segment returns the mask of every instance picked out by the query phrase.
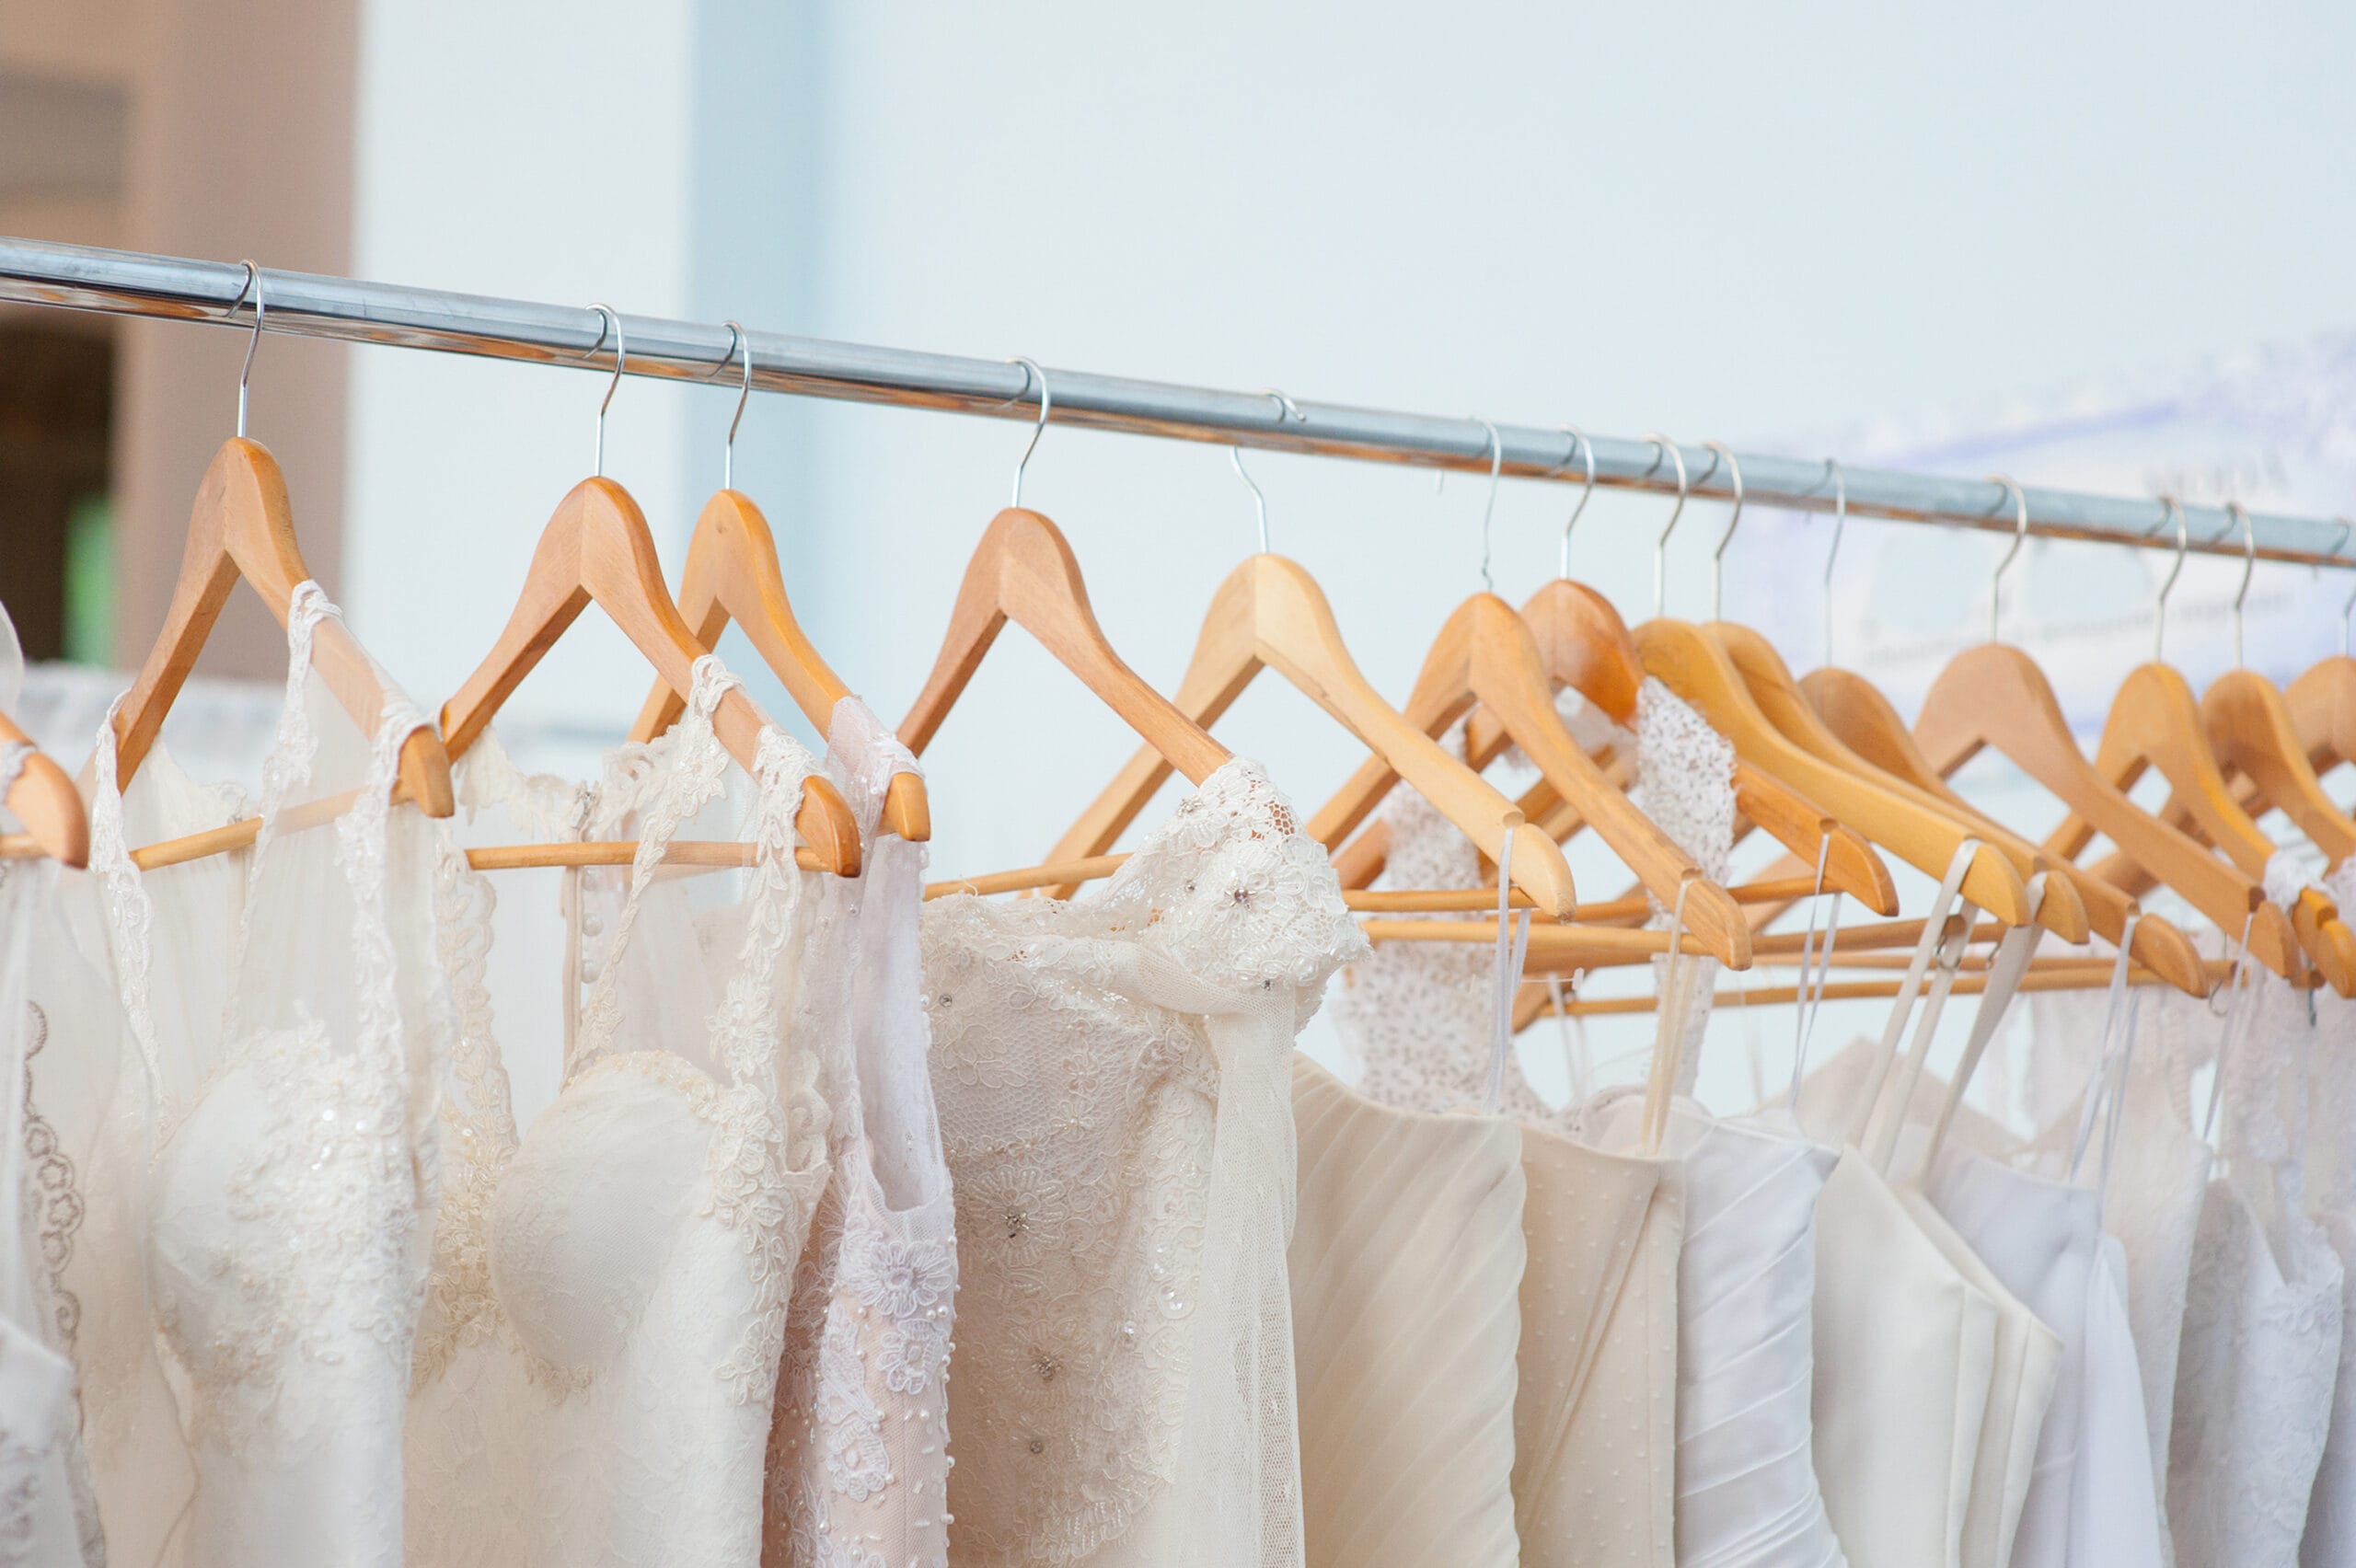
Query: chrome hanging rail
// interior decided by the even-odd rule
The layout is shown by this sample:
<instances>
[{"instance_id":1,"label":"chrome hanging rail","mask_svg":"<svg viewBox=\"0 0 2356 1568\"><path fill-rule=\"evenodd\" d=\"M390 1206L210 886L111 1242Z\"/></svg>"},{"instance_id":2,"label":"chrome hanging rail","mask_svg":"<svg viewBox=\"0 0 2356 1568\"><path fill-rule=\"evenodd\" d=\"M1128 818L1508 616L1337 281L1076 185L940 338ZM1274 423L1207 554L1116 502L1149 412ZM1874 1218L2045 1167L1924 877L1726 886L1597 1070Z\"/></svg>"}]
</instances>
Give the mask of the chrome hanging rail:
<instances>
[{"instance_id":1,"label":"chrome hanging rail","mask_svg":"<svg viewBox=\"0 0 2356 1568\"><path fill-rule=\"evenodd\" d=\"M1651 440L1599 437L1584 451L1565 430L1434 417L1212 389L1051 368L1054 422L1161 437L1443 468L1585 483L1590 454L1596 484L1670 494L1678 488L1674 465ZM629 375L690 381L740 380L748 360L752 385L762 390L1033 421L1038 388L1020 363L872 347L653 317L622 317ZM612 331L597 310L265 269L266 330L612 372ZM0 300L251 328L237 313L250 282L245 265L0 237ZM2002 482L1842 466L1846 513L2015 534L2015 501ZM1830 512L1836 499L1833 471L1825 461L1739 453L1724 467L1717 453L1698 444L1682 448L1692 496L1731 500L1736 465L1750 505ZM2027 489L2030 535L2175 549L2162 502L2045 488ZM2307 565L2356 565L2338 549L2349 532L2333 519L2251 513L2257 557ZM2246 549L2240 523L2221 508L2188 507L2192 551L2240 558Z\"/></svg>"}]
</instances>

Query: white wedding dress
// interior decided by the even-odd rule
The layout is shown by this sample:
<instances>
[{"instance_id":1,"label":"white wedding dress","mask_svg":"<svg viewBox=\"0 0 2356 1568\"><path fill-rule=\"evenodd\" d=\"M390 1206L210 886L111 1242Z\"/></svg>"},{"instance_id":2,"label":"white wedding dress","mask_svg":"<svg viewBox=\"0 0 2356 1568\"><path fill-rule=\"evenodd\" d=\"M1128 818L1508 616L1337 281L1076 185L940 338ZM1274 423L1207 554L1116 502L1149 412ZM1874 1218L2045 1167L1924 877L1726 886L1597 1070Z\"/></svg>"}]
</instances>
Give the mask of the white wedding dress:
<instances>
[{"instance_id":1,"label":"white wedding dress","mask_svg":"<svg viewBox=\"0 0 2356 1568\"><path fill-rule=\"evenodd\" d=\"M60 1164L53 1131L30 1101L31 1060L50 1043L46 1013L27 993L35 926L59 917L53 902L58 868L47 859L0 859L0 1568L86 1568L104 1562L104 1551L80 1444L74 1367L63 1345L64 1330L46 1255L61 1202L71 1202L70 1164ZM13 635L0 614L0 709L14 707L17 684ZM0 800L5 800L31 748L0 743ZM17 825L0 810L0 831Z\"/></svg>"},{"instance_id":2,"label":"white wedding dress","mask_svg":"<svg viewBox=\"0 0 2356 1568\"><path fill-rule=\"evenodd\" d=\"M1290 809L1256 764L1236 758L1216 770L1097 893L1070 902L951 895L927 902L922 916L925 997L934 1037L933 1076L957 1208L957 1343L953 1358L950 1561L958 1564L1089 1564L1091 1568L1277 1568L1303 1561L1291 1315L1286 1254L1296 1203L1290 1049L1333 969L1365 951L1322 848L1297 830Z\"/></svg>"},{"instance_id":3,"label":"white wedding dress","mask_svg":"<svg viewBox=\"0 0 2356 1568\"><path fill-rule=\"evenodd\" d=\"M401 1428L432 1217L435 1161L433 1063L445 1007L428 933L432 831L413 808L388 806L401 738L420 719L393 686L378 734L358 735L310 672L312 632L334 608L306 582L290 605L287 692L259 805L264 826L252 848L141 873L128 846L222 824L252 810L234 786L199 787L157 745L127 790L118 790L111 713L97 742L89 876L67 891L85 904L69 920L87 944L99 924L120 988L119 1009L99 1008L71 963L35 984L53 1030L34 1081L37 1106L87 1130L88 1209L55 1277L72 1299L87 1441L111 1561L246 1568L332 1563L393 1568L402 1561ZM136 1048L116 1075L113 1033L118 1017ZM296 809L318 799L341 809L329 818Z\"/></svg>"},{"instance_id":4,"label":"white wedding dress","mask_svg":"<svg viewBox=\"0 0 2356 1568\"><path fill-rule=\"evenodd\" d=\"M2341 1347L2343 1268L2327 1236L2305 1213L2304 1184L2307 1065L2319 1043L2305 997L2278 976L2253 971L2221 1049L2220 1174L2210 1182L2200 1211L2178 1365L2166 1510L2183 1568L2291 1568L2298 1562L2310 1498L2327 1440ZM2156 997L2171 1014L2202 1007L2197 998Z\"/></svg>"},{"instance_id":5,"label":"white wedding dress","mask_svg":"<svg viewBox=\"0 0 2356 1568\"><path fill-rule=\"evenodd\" d=\"M2316 995L2318 1033L2311 1055L2311 1090L2307 1124L2305 1183L2313 1214L2342 1263L2343 1291L2339 1355L2328 1437L2313 1486L2301 1549L2301 1568L2342 1568L2356 1561L2356 1002L2321 990ZM2325 881L2342 910L2356 909L2356 859L2345 860Z\"/></svg>"},{"instance_id":6,"label":"white wedding dress","mask_svg":"<svg viewBox=\"0 0 2356 1568\"><path fill-rule=\"evenodd\" d=\"M826 766L856 815L867 853L860 878L824 880L799 1010L828 1053L822 1079L829 1107L829 1176L796 1276L772 1418L763 1562L767 1568L941 1568L947 1561L950 1458L947 1377L955 1289L955 1212L933 1099L918 942L925 848L876 830L891 776L917 771L915 760L857 698L844 698L832 713ZM843 1017L847 1028L826 1028L826 1014Z\"/></svg>"},{"instance_id":7,"label":"white wedding dress","mask_svg":"<svg viewBox=\"0 0 2356 1568\"><path fill-rule=\"evenodd\" d=\"M412 1568L544 1564L548 1568L751 1568L761 1553L766 1459L792 1274L826 1173L826 1109L816 1087L820 1057L794 1009L814 898L793 861L793 821L814 759L780 730L762 732L745 840L756 853L738 897L712 878L656 878L664 846L695 818L721 813L732 763L713 734L710 715L733 679L710 657L698 661L684 716L661 740L616 747L594 790L519 776L488 734L461 760L460 798L533 836L638 837L632 867L580 873L565 902L578 952L557 981L567 1006L565 1079L554 1101L518 1136L486 986L493 891L446 836L439 863L440 923L460 1022L442 1108L449 1169L407 1426L408 1500ZM523 1029L526 1048L553 1047Z\"/></svg>"}]
</instances>

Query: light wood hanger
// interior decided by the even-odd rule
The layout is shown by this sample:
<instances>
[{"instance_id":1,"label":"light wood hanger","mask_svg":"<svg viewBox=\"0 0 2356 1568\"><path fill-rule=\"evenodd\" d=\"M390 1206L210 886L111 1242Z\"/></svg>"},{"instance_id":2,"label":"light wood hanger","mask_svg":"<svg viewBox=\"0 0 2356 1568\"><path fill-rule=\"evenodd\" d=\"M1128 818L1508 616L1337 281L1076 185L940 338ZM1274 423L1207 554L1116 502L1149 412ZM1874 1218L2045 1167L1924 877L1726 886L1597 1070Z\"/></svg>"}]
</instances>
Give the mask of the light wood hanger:
<instances>
[{"instance_id":1,"label":"light wood hanger","mask_svg":"<svg viewBox=\"0 0 2356 1568\"><path fill-rule=\"evenodd\" d=\"M79 870L87 865L88 834L86 808L70 777L48 755L36 750L26 756L21 768L4 798L6 808L23 826L22 832L0 835L0 859L45 857ZM0 747L31 744L29 736L6 713L0 713Z\"/></svg>"},{"instance_id":2,"label":"light wood hanger","mask_svg":"<svg viewBox=\"0 0 2356 1568\"><path fill-rule=\"evenodd\" d=\"M519 684L590 604L598 605L674 691L690 690L695 662L708 651L686 624L666 589L650 529L640 507L621 485L599 475L581 481L564 497L542 532L514 609L493 649L440 711L443 739L453 756L464 755ZM806 780L796 821L798 863L847 877L858 874L861 855L856 823L846 801L830 782L814 775ZM755 769L761 733L770 723L738 686L724 690L712 717L719 742L748 772ZM624 351L616 317L617 359L606 402L621 376ZM600 404L597 466L602 468L604 409ZM563 846L537 846L537 852L560 855Z\"/></svg>"},{"instance_id":3,"label":"light wood hanger","mask_svg":"<svg viewBox=\"0 0 2356 1568\"><path fill-rule=\"evenodd\" d=\"M2095 768L2122 790L2131 790L2147 769L2156 768L2172 788L2162 819L2185 824L2219 849L2255 885L2261 883L2275 847L2237 801L2211 747L2199 704L2183 674L2155 658L2131 670L2114 697L2097 749ZM2350 931L2328 894L2312 885L2302 888L2289 914L2301 944L2335 992L2356 995L2356 932ZM2047 842L2074 860L2096 831L2073 815L2057 828ZM2239 663L2240 602L2237 595L2235 613L2236 656Z\"/></svg>"},{"instance_id":4,"label":"light wood hanger","mask_svg":"<svg viewBox=\"0 0 2356 1568\"><path fill-rule=\"evenodd\" d=\"M1552 686L1574 689L1624 730L1635 723L1637 699L1646 673L1624 620L1599 593L1566 577L1542 585L1519 613L1533 638ZM1826 889L1848 894L1879 915L1894 915L1898 907L1894 882L1880 856L1865 839L1784 782L1738 754L1734 778L1738 813L1813 867L1821 849L1826 857ZM1518 803L1532 824L1542 824L1557 839L1579 824L1542 778ZM1346 847L1335 862L1346 886L1362 886L1380 870L1381 843L1368 838L1383 825L1379 823ZM1496 717L1476 708L1467 721L1466 752L1476 767L1485 767L1511 739ZM1344 859L1355 851L1357 859L1345 868Z\"/></svg>"},{"instance_id":5,"label":"light wood hanger","mask_svg":"<svg viewBox=\"0 0 2356 1568\"><path fill-rule=\"evenodd\" d=\"M1686 930L1708 953L1734 969L1749 966L1750 928L1736 901L1641 812L1573 739L1554 706L1554 694L1530 631L1506 601L1487 592L1468 598L1452 613L1431 647L1405 708L1407 720L1436 738L1477 702L1499 720L1503 735L1517 743L1565 801L1576 807L1655 896L1668 904L1687 878L1699 879L1687 894ZM1400 778L1384 759L1374 756L1360 766L1318 815L1319 822L1361 823ZM1486 759L1467 758L1477 770Z\"/></svg>"},{"instance_id":6,"label":"light wood hanger","mask_svg":"<svg viewBox=\"0 0 2356 1568\"><path fill-rule=\"evenodd\" d=\"M2159 917L2141 913L2137 901L2119 886L2065 859L2048 856L1978 810L1931 767L1894 709L1875 686L1852 672L1827 665L1802 678L1800 686L1832 731L1877 767L1947 801L1958 816L1987 836L2010 838L2036 852L2039 868L2050 865L2062 874L2047 885L2049 903L2065 885L2080 896L2091 930L2115 943L2132 926L2132 954L2142 965L2188 994L2206 995L2209 980L2197 949L2180 928Z\"/></svg>"},{"instance_id":7,"label":"light wood hanger","mask_svg":"<svg viewBox=\"0 0 2356 1568\"><path fill-rule=\"evenodd\" d=\"M1045 516L1020 506L1023 472L1053 406L1043 369L1028 359L1018 361L1038 386L1040 413L1015 474L1012 504L993 517L967 566L936 663L898 730L899 739L920 756L1009 619L1021 626L1147 742L1152 755L1198 785L1232 758L1227 750L1127 665L1115 652L1095 617L1076 558L1061 533Z\"/></svg>"},{"instance_id":8,"label":"light wood hanger","mask_svg":"<svg viewBox=\"0 0 2356 1568\"><path fill-rule=\"evenodd\" d=\"M714 649L732 617L821 737L830 730L836 704L852 694L803 630L791 605L771 530L762 512L749 497L733 488L733 444L751 388L750 350L740 325L728 323L744 351L745 380L727 439L722 488L707 502L698 518L680 581L677 606L698 643ZM880 829L913 843L930 839L929 802L920 775L900 771L890 778L882 805ZM630 733L633 741L650 741L669 728L684 710L684 698L666 683L656 681Z\"/></svg>"},{"instance_id":9,"label":"light wood hanger","mask_svg":"<svg viewBox=\"0 0 2356 1568\"><path fill-rule=\"evenodd\" d=\"M1942 879L1969 835L1955 819L1883 784L1821 760L1786 738L1759 708L1741 674L1718 641L1701 627L1659 616L1634 632L1646 672L1664 681L1741 754L1803 791L1882 847L1933 877ZM2031 915L2024 880L1998 848L1981 841L1971 853L1962 883L1962 897L2009 927L2023 924ZM1666 548L1687 495L1682 453L1667 437L1650 438L1674 460L1680 476L1678 504L1656 543L1656 599L1663 597Z\"/></svg>"},{"instance_id":10,"label":"light wood hanger","mask_svg":"<svg viewBox=\"0 0 2356 1568\"><path fill-rule=\"evenodd\" d=\"M165 625L114 716L117 786L127 786L150 749L237 581L248 582L284 628L296 587L312 578L297 546L284 477L272 455L245 436L248 378L266 315L260 270L247 260L248 289L254 300L254 325L239 376L237 433L217 451L201 481ZM375 737L388 700L380 671L337 617L321 619L312 636L312 668L365 736ZM422 722L401 740L393 799L411 801L429 815L447 817L455 810L447 757L431 725ZM252 843L260 824L256 817L234 829Z\"/></svg>"},{"instance_id":11,"label":"light wood hanger","mask_svg":"<svg viewBox=\"0 0 2356 1568\"><path fill-rule=\"evenodd\" d=\"M1957 653L1934 682L1913 728L1913 739L1934 774L1946 778L1983 748L1992 746L2063 802L2078 822L2108 836L2127 857L2165 882L2222 930L2235 932L2248 920L2252 953L2279 975L2304 974L2292 927L2253 881L2180 832L2142 810L2081 753L2048 681L2027 653L1993 640L1996 588L1991 585L1992 640ZM2016 501L2018 527L2007 563L2026 533L2026 501ZM2076 853L2050 837L2045 847L2073 860Z\"/></svg>"},{"instance_id":12,"label":"light wood hanger","mask_svg":"<svg viewBox=\"0 0 2356 1568\"><path fill-rule=\"evenodd\" d=\"M2235 502L2228 508L2243 523L2246 543L2251 547L2235 608L2237 666L2218 677L2200 699L2202 724L2219 763L2248 782L2250 790L2235 795L2254 813L2271 806L2281 809L2334 866L2356 850L2356 822L2324 792L2308 746L2287 707L2284 694L2262 674L2238 663L2241 608L2255 559L2247 513ZM2154 657L2158 657L2159 628L2155 621ZM2342 543L2350 527L2343 519Z\"/></svg>"},{"instance_id":13,"label":"light wood hanger","mask_svg":"<svg viewBox=\"0 0 2356 1568\"><path fill-rule=\"evenodd\" d=\"M1297 563L1265 550L1242 561L1222 582L1213 598L1176 698L1177 707L1200 725L1215 722L1263 668L1273 670L1345 726L1494 860L1502 849L1511 801L1381 698L1350 656L1330 606L1312 577ZM1136 754L1049 854L1054 861L1103 854L1136 817L1168 776L1169 763L1148 749ZM1558 846L1542 834L1522 833L1514 836L1507 880L1532 896L1539 910L1567 920L1576 910L1571 873ZM1332 850L1356 824L1329 810L1309 822L1307 833Z\"/></svg>"}]
</instances>

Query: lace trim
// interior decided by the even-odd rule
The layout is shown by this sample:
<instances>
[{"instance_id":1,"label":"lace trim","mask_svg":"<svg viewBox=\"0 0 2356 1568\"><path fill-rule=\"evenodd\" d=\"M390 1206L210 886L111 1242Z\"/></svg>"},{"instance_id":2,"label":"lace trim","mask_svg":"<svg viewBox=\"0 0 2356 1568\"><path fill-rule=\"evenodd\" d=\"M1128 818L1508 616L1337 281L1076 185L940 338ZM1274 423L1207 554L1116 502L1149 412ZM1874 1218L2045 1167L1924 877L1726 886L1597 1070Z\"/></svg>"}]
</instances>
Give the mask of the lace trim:
<instances>
[{"instance_id":1,"label":"lace trim","mask_svg":"<svg viewBox=\"0 0 2356 1568\"><path fill-rule=\"evenodd\" d=\"M23 1145L32 1178L24 1193L28 1227L35 1232L48 1281L48 1293L61 1348L70 1355L75 1347L82 1309L78 1297L62 1285L87 1210L73 1159L64 1153L54 1126L43 1116L33 1100L34 1061L50 1041L48 1015L38 1002L27 1000L28 1037L24 1068Z\"/></svg>"},{"instance_id":2,"label":"lace trim","mask_svg":"<svg viewBox=\"0 0 2356 1568\"><path fill-rule=\"evenodd\" d=\"M166 1088L151 1002L150 961L155 909L126 844L121 794L117 778L116 719L124 698L118 696L109 708L95 742L93 754L94 792L90 813L90 868L98 878L118 973L118 984L128 1025L139 1054L159 1131L177 1124L176 1107Z\"/></svg>"}]
</instances>

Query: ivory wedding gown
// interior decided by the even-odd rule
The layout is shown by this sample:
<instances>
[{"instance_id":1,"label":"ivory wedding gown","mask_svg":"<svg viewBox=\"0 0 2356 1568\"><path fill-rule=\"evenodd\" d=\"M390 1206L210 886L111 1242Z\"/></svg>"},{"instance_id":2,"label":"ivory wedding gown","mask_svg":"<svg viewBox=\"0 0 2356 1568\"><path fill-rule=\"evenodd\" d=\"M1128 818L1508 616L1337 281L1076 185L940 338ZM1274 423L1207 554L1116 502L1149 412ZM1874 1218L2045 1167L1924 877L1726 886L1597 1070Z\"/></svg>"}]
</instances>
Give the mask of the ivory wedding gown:
<instances>
[{"instance_id":1,"label":"ivory wedding gown","mask_svg":"<svg viewBox=\"0 0 2356 1568\"><path fill-rule=\"evenodd\" d=\"M961 894L927 902L921 913L925 995L934 1037L933 1078L955 1193L958 1265L949 1555L953 1563L1246 1568L1302 1562L1292 1324L1285 1253L1294 1217L1296 1143L1290 1102L1290 1046L1333 969L1365 950L1327 859L1256 764L1237 758L1221 767L1091 896L996 903Z\"/></svg>"},{"instance_id":2,"label":"ivory wedding gown","mask_svg":"<svg viewBox=\"0 0 2356 1568\"><path fill-rule=\"evenodd\" d=\"M102 918L120 1009L96 1012L68 964L35 993L59 1028L40 1066L66 1047L59 1079L35 1072L36 1103L53 1115L112 1120L88 1170L91 1213L58 1277L75 1301L75 1353L83 1378L86 1433L111 1562L232 1565L340 1563L394 1568L402 1562L401 1425L433 1205L433 1055L445 1006L428 934L433 833L413 809L388 807L400 739L420 718L393 687L378 733L358 735L310 674L313 630L334 608L306 582L289 606L287 693L263 778L260 835L251 848L141 873L128 846L218 825L252 810L236 787L196 786L157 745L126 790L118 789L111 713L97 742L89 876L74 890ZM110 1013L120 1017L134 1047L110 1106L83 1096L110 1066ZM294 808L347 790L341 816L309 823ZM147 1353L157 1343L168 1363L167 1378Z\"/></svg>"},{"instance_id":3,"label":"ivory wedding gown","mask_svg":"<svg viewBox=\"0 0 2356 1568\"><path fill-rule=\"evenodd\" d=\"M1678 1270L1685 1223L1684 1176L1675 1160L1600 1149L1582 1140L1596 1108L1577 1102L1554 1111L1530 1086L1510 1052L1500 1065L1502 1108L1521 1124L1525 1247L1511 1484L1521 1561L1530 1568L1667 1568L1675 1562ZM1474 944L1381 944L1341 974L1330 1000L1336 1030L1360 1066L1362 1093L1387 1107L1437 1114L1481 1104L1492 1059L1491 951ZM1646 683L1635 737L1642 792L1692 853L1723 859L1731 832L1730 753L1664 686ZM1481 859L1462 835L1410 789L1397 789L1379 809L1390 843L1378 887L1469 888L1481 885ZM1699 1021L1679 1042L1691 1055Z\"/></svg>"},{"instance_id":4,"label":"ivory wedding gown","mask_svg":"<svg viewBox=\"0 0 2356 1568\"><path fill-rule=\"evenodd\" d=\"M62 1162L53 1130L31 1102L32 1060L50 1043L47 1014L28 994L29 967L36 928L55 918L56 865L42 859L0 859L0 1568L84 1568L103 1562L104 1550L80 1443L74 1367L62 1343L72 1320L61 1314L47 1256L73 1195L70 1161ZM17 683L12 630L0 614L0 708L14 708ZM5 800L31 748L0 744L0 800ZM0 831L17 825L0 810Z\"/></svg>"},{"instance_id":5,"label":"ivory wedding gown","mask_svg":"<svg viewBox=\"0 0 2356 1568\"><path fill-rule=\"evenodd\" d=\"M769 1438L764 1562L770 1568L938 1568L946 1562L950 1519L947 1376L955 1287L955 1214L929 1074L930 1035L922 1006L918 926L925 862L923 847L876 832L884 793L894 773L917 773L916 761L857 698L843 698L830 718L827 770L854 811L867 852L859 879L826 878L802 989L804 1027L829 1048L823 1078L830 1108L829 1175L796 1276ZM849 1027L824 1029L824 1014L838 1009Z\"/></svg>"},{"instance_id":6,"label":"ivory wedding gown","mask_svg":"<svg viewBox=\"0 0 2356 1568\"><path fill-rule=\"evenodd\" d=\"M1383 1106L1357 1093L1303 1055L1293 1058L1293 1105L1299 1144L1298 1220L1288 1257L1295 1326L1307 1562L1314 1568L1347 1568L1376 1562L1405 1568L1510 1568L1519 1561L1512 1483L1525 1193L1520 1131L1513 1122L1491 1115L1420 1113Z\"/></svg>"},{"instance_id":7,"label":"ivory wedding gown","mask_svg":"<svg viewBox=\"0 0 2356 1568\"><path fill-rule=\"evenodd\" d=\"M471 811L494 810L534 836L638 837L636 861L625 871L583 871L566 902L581 953L560 978L567 1004L586 986L576 1025L568 1009L564 1082L554 1102L518 1136L485 982L493 892L445 836L438 870L443 937L460 1021L443 1111L449 1166L429 1306L418 1339L407 1447L412 1565L746 1568L760 1556L768 1446L792 1274L826 1170L818 1051L805 1032L841 1021L795 1013L815 877L794 868L792 822L814 759L781 731L762 733L745 839L756 853L741 898L698 905L704 879L655 880L664 845L721 800L731 762L711 732L710 714L733 679L710 657L698 661L684 716L661 740L615 748L595 790L520 777L488 733L461 761L460 794Z\"/></svg>"}]
</instances>

